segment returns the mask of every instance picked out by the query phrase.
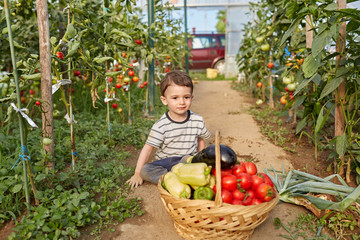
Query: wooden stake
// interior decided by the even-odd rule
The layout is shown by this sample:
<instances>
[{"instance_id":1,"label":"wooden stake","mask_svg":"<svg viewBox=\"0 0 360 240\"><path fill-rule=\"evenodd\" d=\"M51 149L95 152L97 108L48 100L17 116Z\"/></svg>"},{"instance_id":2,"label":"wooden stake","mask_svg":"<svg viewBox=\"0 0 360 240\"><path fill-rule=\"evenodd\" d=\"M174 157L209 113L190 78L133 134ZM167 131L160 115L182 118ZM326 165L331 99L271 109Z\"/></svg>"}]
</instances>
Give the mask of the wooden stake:
<instances>
[{"instance_id":1,"label":"wooden stake","mask_svg":"<svg viewBox=\"0 0 360 240\"><path fill-rule=\"evenodd\" d=\"M43 104L42 121L43 137L49 138L53 140L53 116L52 93L52 84L51 63L50 40L48 13L47 0L36 0L37 17L39 36L39 42L41 81L41 99L47 104ZM54 143L52 140L52 143L48 145L43 145L43 149L52 156L54 156ZM48 162L48 166L49 170L54 170L54 162Z\"/></svg>"},{"instance_id":2,"label":"wooden stake","mask_svg":"<svg viewBox=\"0 0 360 240\"><path fill-rule=\"evenodd\" d=\"M342 81L338 88L335 92L335 137L340 136L344 133L345 120L344 119L343 110L342 112L340 101L344 101L345 91L345 75ZM341 24L339 34L336 45L336 51L340 54L336 56L336 65L339 67L343 65L342 61L345 55L346 37L346 23L344 20ZM346 0L337 0L338 10L346 8ZM341 177L344 173L344 157L341 157L341 165L338 172Z\"/></svg>"}]
</instances>

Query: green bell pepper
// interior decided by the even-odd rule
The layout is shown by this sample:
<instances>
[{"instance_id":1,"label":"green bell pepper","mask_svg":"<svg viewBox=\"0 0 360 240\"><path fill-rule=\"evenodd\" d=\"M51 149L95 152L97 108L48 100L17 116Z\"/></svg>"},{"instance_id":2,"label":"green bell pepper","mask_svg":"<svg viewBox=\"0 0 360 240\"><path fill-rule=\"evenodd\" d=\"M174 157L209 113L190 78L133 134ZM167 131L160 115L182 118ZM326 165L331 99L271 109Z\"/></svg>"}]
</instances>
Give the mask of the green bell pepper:
<instances>
[{"instance_id":1,"label":"green bell pepper","mask_svg":"<svg viewBox=\"0 0 360 240\"><path fill-rule=\"evenodd\" d=\"M179 181L179 180L175 173L171 172L169 172L164 175L164 179L163 181L166 188L171 195L177 198L182 198L189 199L191 196L191 190L190 186Z\"/></svg>"},{"instance_id":2,"label":"green bell pepper","mask_svg":"<svg viewBox=\"0 0 360 240\"><path fill-rule=\"evenodd\" d=\"M189 184L193 186L203 186L208 184L210 180L211 174L211 167L207 166L207 164L205 163L186 163L188 164L184 164L178 168L177 168L175 173L178 177L181 182L187 184Z\"/></svg>"},{"instance_id":3,"label":"green bell pepper","mask_svg":"<svg viewBox=\"0 0 360 240\"><path fill-rule=\"evenodd\" d=\"M194 192L194 199L200 199L211 200L213 199L215 194L213 190L209 187L205 186L200 186L202 187L198 187Z\"/></svg>"}]
</instances>

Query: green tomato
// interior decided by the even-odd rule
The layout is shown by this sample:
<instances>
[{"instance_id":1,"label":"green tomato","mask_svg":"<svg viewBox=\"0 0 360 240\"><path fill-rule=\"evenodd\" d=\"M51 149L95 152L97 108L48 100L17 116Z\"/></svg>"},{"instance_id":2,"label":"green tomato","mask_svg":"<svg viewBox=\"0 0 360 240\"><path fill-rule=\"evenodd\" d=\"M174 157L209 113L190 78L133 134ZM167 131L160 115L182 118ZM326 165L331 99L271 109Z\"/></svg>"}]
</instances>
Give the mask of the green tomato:
<instances>
[{"instance_id":1,"label":"green tomato","mask_svg":"<svg viewBox=\"0 0 360 240\"><path fill-rule=\"evenodd\" d=\"M258 37L255 39L257 43L262 43L264 41L264 37Z\"/></svg>"},{"instance_id":2,"label":"green tomato","mask_svg":"<svg viewBox=\"0 0 360 240\"><path fill-rule=\"evenodd\" d=\"M130 81L130 78L128 77L124 77L123 81L126 83Z\"/></svg>"},{"instance_id":3,"label":"green tomato","mask_svg":"<svg viewBox=\"0 0 360 240\"><path fill-rule=\"evenodd\" d=\"M270 47L270 45L268 44L265 44L261 45L261 50L265 51L269 51Z\"/></svg>"},{"instance_id":4,"label":"green tomato","mask_svg":"<svg viewBox=\"0 0 360 240\"><path fill-rule=\"evenodd\" d=\"M288 91L292 91L291 92L296 90L296 84L295 83L291 83L287 85Z\"/></svg>"},{"instance_id":5,"label":"green tomato","mask_svg":"<svg viewBox=\"0 0 360 240\"><path fill-rule=\"evenodd\" d=\"M49 138L43 138L43 144L46 145L50 145L52 142L53 141Z\"/></svg>"},{"instance_id":6,"label":"green tomato","mask_svg":"<svg viewBox=\"0 0 360 240\"><path fill-rule=\"evenodd\" d=\"M285 76L283 79L283 83L286 85L290 84L290 82L291 84L293 80L293 76Z\"/></svg>"},{"instance_id":7,"label":"green tomato","mask_svg":"<svg viewBox=\"0 0 360 240\"><path fill-rule=\"evenodd\" d=\"M256 102L257 105L260 105L264 102L260 99L258 99Z\"/></svg>"}]
</instances>

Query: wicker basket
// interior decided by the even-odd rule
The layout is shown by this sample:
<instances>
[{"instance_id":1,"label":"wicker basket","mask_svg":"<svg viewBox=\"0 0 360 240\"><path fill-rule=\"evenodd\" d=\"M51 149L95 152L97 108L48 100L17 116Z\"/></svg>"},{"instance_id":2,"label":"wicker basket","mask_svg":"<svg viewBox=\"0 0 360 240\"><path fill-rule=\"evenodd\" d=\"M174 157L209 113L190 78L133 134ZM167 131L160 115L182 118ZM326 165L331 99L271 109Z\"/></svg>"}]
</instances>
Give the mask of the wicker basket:
<instances>
[{"instance_id":1,"label":"wicker basket","mask_svg":"<svg viewBox=\"0 0 360 240\"><path fill-rule=\"evenodd\" d=\"M158 188L162 201L166 209L170 216L174 221L174 225L176 230L179 235L186 239L215 239L219 240L222 239L226 240L235 239L240 240L245 239L249 239L255 228L265 221L271 211L279 201L279 197L277 193L275 198L270 201L257 205L244 206L240 205L233 205L222 202L220 185L217 183L217 191L215 201L182 199L175 198L166 191L161 185L164 176L159 179ZM219 134L217 130L215 139L216 155L216 183L220 182L220 155Z\"/></svg>"}]
</instances>

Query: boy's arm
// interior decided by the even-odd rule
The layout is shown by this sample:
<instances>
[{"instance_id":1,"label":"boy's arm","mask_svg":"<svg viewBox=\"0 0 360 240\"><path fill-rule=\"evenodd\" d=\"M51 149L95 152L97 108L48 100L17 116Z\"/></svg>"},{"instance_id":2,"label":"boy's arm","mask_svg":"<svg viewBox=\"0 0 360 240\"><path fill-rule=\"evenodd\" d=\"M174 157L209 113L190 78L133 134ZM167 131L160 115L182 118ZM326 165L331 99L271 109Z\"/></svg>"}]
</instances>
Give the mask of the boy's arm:
<instances>
[{"instance_id":1,"label":"boy's arm","mask_svg":"<svg viewBox=\"0 0 360 240\"><path fill-rule=\"evenodd\" d=\"M140 172L142 168L146 163L148 161L151 154L154 148L154 147L148 144L145 144L140 153L137 163L134 175L126 182L129 183L130 187L132 188L140 186L143 182L143 180L140 175Z\"/></svg>"},{"instance_id":2,"label":"boy's arm","mask_svg":"<svg viewBox=\"0 0 360 240\"><path fill-rule=\"evenodd\" d=\"M198 138L198 152L199 152L205 148L205 142L203 138Z\"/></svg>"}]
</instances>

